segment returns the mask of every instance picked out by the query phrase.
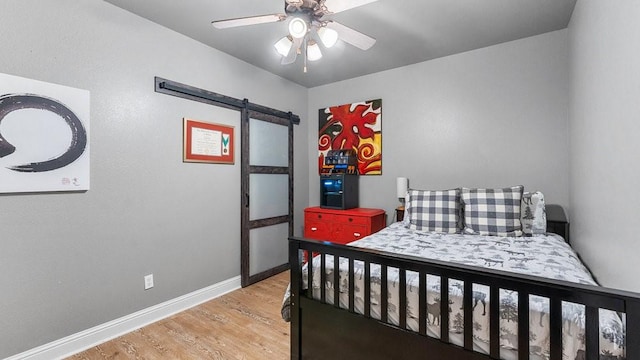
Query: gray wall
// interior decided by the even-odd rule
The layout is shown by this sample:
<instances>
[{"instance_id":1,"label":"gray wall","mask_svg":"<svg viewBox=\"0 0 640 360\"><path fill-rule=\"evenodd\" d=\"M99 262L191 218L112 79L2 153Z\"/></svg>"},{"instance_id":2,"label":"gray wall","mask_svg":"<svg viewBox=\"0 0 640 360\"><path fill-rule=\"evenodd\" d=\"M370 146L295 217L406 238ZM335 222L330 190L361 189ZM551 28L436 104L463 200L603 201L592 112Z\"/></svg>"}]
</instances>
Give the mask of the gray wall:
<instances>
[{"instance_id":1,"label":"gray wall","mask_svg":"<svg viewBox=\"0 0 640 360\"><path fill-rule=\"evenodd\" d=\"M637 19L640 14L640 2L633 0L611 1L587 1L579 0L573 14L569 27L571 51L571 99L570 103L571 165L570 193L572 213L572 232L575 245L600 282L605 285L636 291L640 291L637 256L640 252L636 218L639 212L636 187L640 180L639 153L640 113L640 24Z\"/></svg>"},{"instance_id":2,"label":"gray wall","mask_svg":"<svg viewBox=\"0 0 640 360\"><path fill-rule=\"evenodd\" d=\"M0 195L0 358L12 355L239 275L240 271L240 178L239 153L235 165L188 164L182 162L182 116L234 125L239 140L240 113L154 93L154 76L160 76L235 97L298 114L302 117L302 124L296 127L296 230L302 225L302 210L307 204L308 177L307 152L306 89L275 76L99 0L3 0L0 15L0 72L86 89L91 92L91 190L85 193ZM155 288L143 291L143 275L155 274Z\"/></svg>"},{"instance_id":3,"label":"gray wall","mask_svg":"<svg viewBox=\"0 0 640 360\"><path fill-rule=\"evenodd\" d=\"M475 187L501 187L522 184L526 189L544 191L547 202L568 206L568 61L567 30L537 36L311 89L309 93L309 163L317 164L317 147L318 109L333 105L378 98L382 99L383 174L379 176L364 176L360 178L360 206L386 209L389 222L393 217L393 210L398 204L396 197L396 177L408 177L412 188L444 189L462 186ZM318 172L314 164L309 169L309 204L319 204Z\"/></svg>"}]
</instances>

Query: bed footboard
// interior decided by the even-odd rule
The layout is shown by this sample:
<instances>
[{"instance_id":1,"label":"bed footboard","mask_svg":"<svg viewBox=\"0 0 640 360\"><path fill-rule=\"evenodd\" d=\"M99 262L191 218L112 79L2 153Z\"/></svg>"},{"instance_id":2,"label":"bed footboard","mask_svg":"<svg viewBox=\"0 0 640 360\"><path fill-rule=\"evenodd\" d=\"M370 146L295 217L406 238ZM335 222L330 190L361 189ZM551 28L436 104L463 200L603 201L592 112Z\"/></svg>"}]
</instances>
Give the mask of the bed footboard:
<instances>
[{"instance_id":1,"label":"bed footboard","mask_svg":"<svg viewBox=\"0 0 640 360\"><path fill-rule=\"evenodd\" d=\"M600 350L600 308L620 313L626 321L626 359L640 359L640 298L640 294L477 267L449 263L292 237L289 241L289 256L291 271L291 359L325 359L329 358L382 359L500 359L500 289L517 292L517 360L530 359L530 296L539 296L549 299L549 360L563 359L563 330L562 303L567 302L584 305L584 342L586 351L578 354L577 358L597 360L608 352ZM356 312L354 270L354 262L364 263L364 294L371 294L371 266L380 266L382 279L380 294L388 294L386 278L390 268L397 269L399 275L398 288L399 299L397 324L391 324L388 318L388 298L382 295L379 300L381 312L376 320L372 315L372 296L365 296L363 313ZM474 284L488 287L489 347L487 354L474 350L473 298ZM463 345L454 345L450 342L449 299L449 281L463 281L462 304L464 309L463 328ZM306 289L302 278L313 279L314 267L302 264L305 255L314 255L320 263L321 284L327 284L327 273L334 277L330 283L348 282L348 305L340 306L340 285L328 291L321 285L319 296L314 296L312 291ZM436 311L433 303L427 303L427 275L439 276L441 281L438 310L440 332L438 338L429 335L427 330L428 316ZM417 273L419 277L417 318L418 328L411 331L407 324L407 272ZM328 256L346 259L348 266L348 277L340 279L339 261L333 262L333 269L329 269L325 260Z\"/></svg>"}]
</instances>

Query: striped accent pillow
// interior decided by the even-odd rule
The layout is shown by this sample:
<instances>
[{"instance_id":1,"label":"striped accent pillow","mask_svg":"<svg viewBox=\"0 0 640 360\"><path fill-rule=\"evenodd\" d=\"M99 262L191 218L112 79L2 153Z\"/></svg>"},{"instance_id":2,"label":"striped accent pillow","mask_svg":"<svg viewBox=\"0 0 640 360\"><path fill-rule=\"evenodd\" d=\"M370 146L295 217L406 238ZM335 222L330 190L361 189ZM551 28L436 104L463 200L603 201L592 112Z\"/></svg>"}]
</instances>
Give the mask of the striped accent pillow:
<instances>
[{"instance_id":1,"label":"striped accent pillow","mask_svg":"<svg viewBox=\"0 0 640 360\"><path fill-rule=\"evenodd\" d=\"M462 200L464 208L464 233L471 234L505 236L522 236L521 211L521 202L523 191L523 186L508 187L510 188L492 189L462 188Z\"/></svg>"},{"instance_id":2,"label":"striped accent pillow","mask_svg":"<svg viewBox=\"0 0 640 360\"><path fill-rule=\"evenodd\" d=\"M460 212L461 208L460 201L460 189L442 190L414 190L412 189L408 191L409 202L408 200L409 228L415 230L443 233L460 233Z\"/></svg>"}]
</instances>

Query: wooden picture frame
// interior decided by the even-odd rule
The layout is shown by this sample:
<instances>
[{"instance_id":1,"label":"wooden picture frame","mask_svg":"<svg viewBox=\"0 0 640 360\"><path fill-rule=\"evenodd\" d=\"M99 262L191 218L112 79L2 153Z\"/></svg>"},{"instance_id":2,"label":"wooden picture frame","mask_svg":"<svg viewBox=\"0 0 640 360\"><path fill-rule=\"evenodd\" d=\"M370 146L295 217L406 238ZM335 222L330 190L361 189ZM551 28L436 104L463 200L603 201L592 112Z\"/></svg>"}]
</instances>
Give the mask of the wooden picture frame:
<instances>
[{"instance_id":1,"label":"wooden picture frame","mask_svg":"<svg viewBox=\"0 0 640 360\"><path fill-rule=\"evenodd\" d=\"M222 164L234 164L234 127L226 125L207 122L184 118L183 121L183 162L215 163Z\"/></svg>"}]
</instances>

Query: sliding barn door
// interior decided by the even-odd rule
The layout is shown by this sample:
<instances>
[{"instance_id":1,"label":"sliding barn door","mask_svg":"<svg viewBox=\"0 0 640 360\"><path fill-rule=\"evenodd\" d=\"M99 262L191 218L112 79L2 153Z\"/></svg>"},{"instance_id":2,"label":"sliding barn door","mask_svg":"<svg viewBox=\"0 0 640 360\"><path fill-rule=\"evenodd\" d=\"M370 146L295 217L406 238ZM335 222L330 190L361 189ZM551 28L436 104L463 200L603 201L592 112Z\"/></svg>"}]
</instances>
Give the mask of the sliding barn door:
<instances>
[{"instance_id":1,"label":"sliding barn door","mask_svg":"<svg viewBox=\"0 0 640 360\"><path fill-rule=\"evenodd\" d=\"M242 255L241 274L243 287L264 279L288 269L288 238L293 232L293 124L291 120L250 110L243 110L241 130L242 134L242 208L241 251Z\"/></svg>"}]
</instances>

